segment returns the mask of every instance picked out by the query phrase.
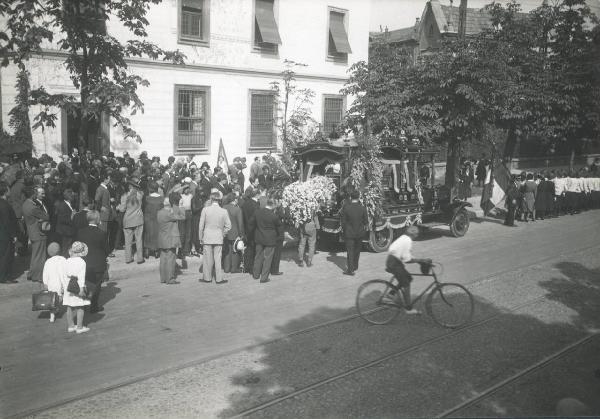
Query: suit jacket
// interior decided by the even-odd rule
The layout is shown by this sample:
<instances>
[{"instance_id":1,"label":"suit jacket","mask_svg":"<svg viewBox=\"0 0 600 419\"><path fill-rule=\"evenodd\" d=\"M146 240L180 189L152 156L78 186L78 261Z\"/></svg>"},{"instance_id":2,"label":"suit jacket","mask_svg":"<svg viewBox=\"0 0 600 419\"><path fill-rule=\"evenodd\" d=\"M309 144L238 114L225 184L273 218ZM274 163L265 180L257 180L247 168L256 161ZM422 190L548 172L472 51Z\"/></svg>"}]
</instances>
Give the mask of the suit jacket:
<instances>
[{"instance_id":1,"label":"suit jacket","mask_svg":"<svg viewBox=\"0 0 600 419\"><path fill-rule=\"evenodd\" d=\"M202 211L199 224L199 239L204 244L223 244L223 239L231 228L231 222L227 210L221 207L217 204L212 204L212 205L205 207Z\"/></svg>"},{"instance_id":2,"label":"suit jacket","mask_svg":"<svg viewBox=\"0 0 600 419\"><path fill-rule=\"evenodd\" d=\"M17 179L10 188L9 202L12 206L16 216L21 219L23 215L22 210L22 206L25 199L23 195L23 190L25 185L23 179Z\"/></svg>"},{"instance_id":3,"label":"suit jacket","mask_svg":"<svg viewBox=\"0 0 600 419\"><path fill-rule=\"evenodd\" d=\"M178 227L178 220L185 220L185 212L178 206L173 207L164 207L157 212L158 233L157 246L160 249L167 249L181 247L180 234Z\"/></svg>"},{"instance_id":4,"label":"suit jacket","mask_svg":"<svg viewBox=\"0 0 600 419\"><path fill-rule=\"evenodd\" d=\"M109 251L108 246L108 242L106 238L106 233L97 226L93 225L88 225L77 232L76 238L77 240L86 244L88 248L88 254L83 258L86 262L86 272L103 272L106 268L106 261Z\"/></svg>"},{"instance_id":5,"label":"suit jacket","mask_svg":"<svg viewBox=\"0 0 600 419\"><path fill-rule=\"evenodd\" d=\"M251 226L255 228L254 239L255 243L265 246L276 246L278 237L280 237L283 233L283 227L279 217L275 214L273 210L265 208L260 208L255 211L254 215L250 221Z\"/></svg>"},{"instance_id":6,"label":"suit jacket","mask_svg":"<svg viewBox=\"0 0 600 419\"><path fill-rule=\"evenodd\" d=\"M4 199L0 198L0 241L10 241L16 237L17 229L17 221L15 212L12 206Z\"/></svg>"},{"instance_id":7,"label":"suit jacket","mask_svg":"<svg viewBox=\"0 0 600 419\"><path fill-rule=\"evenodd\" d=\"M46 239L46 234L42 233L40 230L38 221L49 221L49 215L43 205L35 202L29 198L24 201L23 206L23 214L28 232L29 239L32 241L38 241Z\"/></svg>"},{"instance_id":8,"label":"suit jacket","mask_svg":"<svg viewBox=\"0 0 600 419\"><path fill-rule=\"evenodd\" d=\"M343 230L344 238L355 239L362 238L365 234L368 224L368 216L366 208L358 202L349 202L342 208L341 219L341 223Z\"/></svg>"},{"instance_id":9,"label":"suit jacket","mask_svg":"<svg viewBox=\"0 0 600 419\"><path fill-rule=\"evenodd\" d=\"M249 198L244 200L244 202L242 206L243 220L247 237L249 241L254 241L254 226L251 226L250 221L254 215L255 211L259 208L259 203L251 198Z\"/></svg>"},{"instance_id":10,"label":"suit jacket","mask_svg":"<svg viewBox=\"0 0 600 419\"><path fill-rule=\"evenodd\" d=\"M74 215L72 220L72 224L75 230L75 232L88 226L87 217L87 210L81 210Z\"/></svg>"},{"instance_id":11,"label":"suit jacket","mask_svg":"<svg viewBox=\"0 0 600 419\"><path fill-rule=\"evenodd\" d=\"M101 185L97 187L95 196L96 208L100 213L100 219L104 222L109 221L113 219L112 214L112 210L110 200L110 193L108 189Z\"/></svg>"},{"instance_id":12,"label":"suit jacket","mask_svg":"<svg viewBox=\"0 0 600 419\"><path fill-rule=\"evenodd\" d=\"M245 235L244 230L244 226L242 210L236 205L228 204L223 207L228 212L229 218L231 222L231 229L228 231L226 236L228 240L234 240L238 237L242 237Z\"/></svg>"},{"instance_id":13,"label":"suit jacket","mask_svg":"<svg viewBox=\"0 0 600 419\"><path fill-rule=\"evenodd\" d=\"M63 199L60 201L56 201L54 211L55 232L62 236L73 237L75 234L75 230L73 226L72 219L74 212Z\"/></svg>"}]
</instances>

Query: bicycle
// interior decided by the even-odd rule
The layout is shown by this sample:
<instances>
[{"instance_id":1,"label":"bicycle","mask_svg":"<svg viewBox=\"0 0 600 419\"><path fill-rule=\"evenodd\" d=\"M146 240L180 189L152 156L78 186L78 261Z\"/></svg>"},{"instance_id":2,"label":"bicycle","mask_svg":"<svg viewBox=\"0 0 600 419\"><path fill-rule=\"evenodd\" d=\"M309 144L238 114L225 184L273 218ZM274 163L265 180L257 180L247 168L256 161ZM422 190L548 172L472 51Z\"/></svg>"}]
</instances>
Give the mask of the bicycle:
<instances>
[{"instance_id":1,"label":"bicycle","mask_svg":"<svg viewBox=\"0 0 600 419\"><path fill-rule=\"evenodd\" d=\"M411 307L428 293L425 303L426 311L438 325L448 328L459 328L467 323L472 319L474 312L474 300L472 294L462 284L440 282L435 271L436 266L443 267L438 263L422 264L421 273L411 273L412 276L425 276L432 277L433 281L417 296L411 299ZM391 322L398 314L403 307L401 291L394 276L389 281L377 279L365 282L358 289L356 299L356 307L359 314L364 320L372 324L381 325Z\"/></svg>"}]
</instances>

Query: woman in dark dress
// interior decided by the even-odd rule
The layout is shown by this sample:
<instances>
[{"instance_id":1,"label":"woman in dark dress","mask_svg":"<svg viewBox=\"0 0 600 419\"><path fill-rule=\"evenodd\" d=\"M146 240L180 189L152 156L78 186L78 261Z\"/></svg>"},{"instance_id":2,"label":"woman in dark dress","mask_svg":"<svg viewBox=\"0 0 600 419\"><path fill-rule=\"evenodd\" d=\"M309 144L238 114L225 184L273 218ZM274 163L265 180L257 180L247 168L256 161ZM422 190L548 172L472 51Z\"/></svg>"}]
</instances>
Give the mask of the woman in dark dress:
<instances>
[{"instance_id":1,"label":"woman in dark dress","mask_svg":"<svg viewBox=\"0 0 600 419\"><path fill-rule=\"evenodd\" d=\"M511 226L516 226L514 225L516 211L518 207L521 196L520 189L518 185L516 176L513 174L506 196L505 200L505 204L507 211L504 223L504 225Z\"/></svg>"},{"instance_id":2,"label":"woman in dark dress","mask_svg":"<svg viewBox=\"0 0 600 419\"><path fill-rule=\"evenodd\" d=\"M149 195L145 198L144 217L144 232L143 230L144 252L146 258L152 253L158 259L158 247L157 243L158 235L158 229L157 214L159 210L163 208L164 199L158 192L158 184L154 181L150 181L148 187Z\"/></svg>"},{"instance_id":3,"label":"woman in dark dress","mask_svg":"<svg viewBox=\"0 0 600 419\"><path fill-rule=\"evenodd\" d=\"M527 179L525 183L522 188L522 207L524 219L527 222L530 216L532 221L535 221L535 202L537 194L537 185L533 179L534 178L532 173L528 173L526 179Z\"/></svg>"},{"instance_id":4,"label":"woman in dark dress","mask_svg":"<svg viewBox=\"0 0 600 419\"><path fill-rule=\"evenodd\" d=\"M463 165L459 177L460 184L459 185L458 198L462 200L466 200L472 196L472 186L474 179L474 175L473 170L469 161L466 161Z\"/></svg>"}]
</instances>

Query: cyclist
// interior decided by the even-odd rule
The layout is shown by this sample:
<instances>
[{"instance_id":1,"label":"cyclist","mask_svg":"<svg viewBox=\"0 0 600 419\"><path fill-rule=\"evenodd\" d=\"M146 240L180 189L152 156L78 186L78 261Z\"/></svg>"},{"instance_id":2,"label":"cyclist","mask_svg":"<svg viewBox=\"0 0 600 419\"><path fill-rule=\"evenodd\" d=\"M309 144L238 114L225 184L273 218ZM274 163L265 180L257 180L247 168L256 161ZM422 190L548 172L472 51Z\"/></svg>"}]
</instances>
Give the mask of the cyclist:
<instances>
[{"instance_id":1,"label":"cyclist","mask_svg":"<svg viewBox=\"0 0 600 419\"><path fill-rule=\"evenodd\" d=\"M386 262L386 271L393 274L397 281L401 290L404 300L404 308L407 314L422 314L412 307L410 288L410 284L412 280L412 276L405 268L404 263L417 263L421 264L422 272L428 272L432 261L431 259L417 259L412 257L411 252L413 240L419 236L419 229L415 226L409 226L403 234L391 244L388 250L388 256ZM397 299L400 296L392 296Z\"/></svg>"}]
</instances>

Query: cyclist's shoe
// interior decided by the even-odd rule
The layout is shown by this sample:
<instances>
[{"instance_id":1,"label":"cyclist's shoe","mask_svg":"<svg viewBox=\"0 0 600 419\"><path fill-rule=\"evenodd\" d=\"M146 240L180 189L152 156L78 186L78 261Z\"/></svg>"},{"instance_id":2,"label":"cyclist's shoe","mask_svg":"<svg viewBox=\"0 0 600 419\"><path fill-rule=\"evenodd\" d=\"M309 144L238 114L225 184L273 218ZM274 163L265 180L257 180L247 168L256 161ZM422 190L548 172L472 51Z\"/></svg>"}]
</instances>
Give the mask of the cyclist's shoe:
<instances>
[{"instance_id":1,"label":"cyclist's shoe","mask_svg":"<svg viewBox=\"0 0 600 419\"><path fill-rule=\"evenodd\" d=\"M405 309L405 314L412 315L421 315L422 313L422 312L414 308L410 308L412 309Z\"/></svg>"}]
</instances>

